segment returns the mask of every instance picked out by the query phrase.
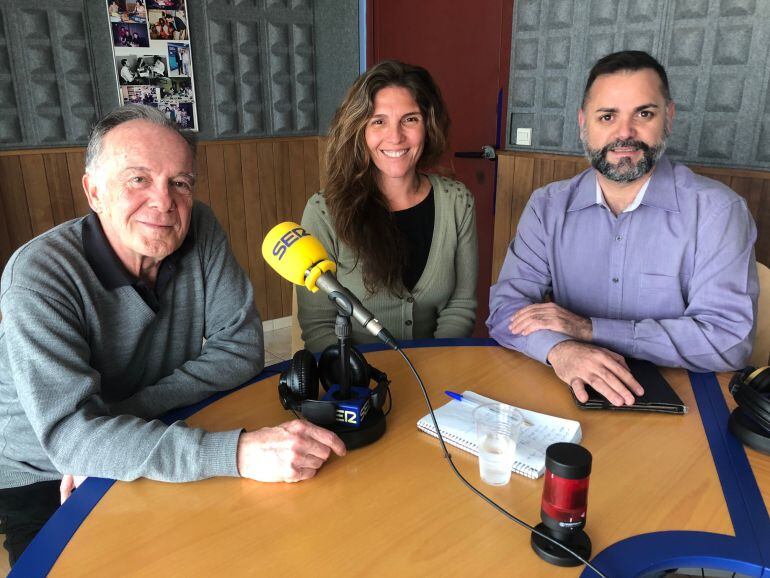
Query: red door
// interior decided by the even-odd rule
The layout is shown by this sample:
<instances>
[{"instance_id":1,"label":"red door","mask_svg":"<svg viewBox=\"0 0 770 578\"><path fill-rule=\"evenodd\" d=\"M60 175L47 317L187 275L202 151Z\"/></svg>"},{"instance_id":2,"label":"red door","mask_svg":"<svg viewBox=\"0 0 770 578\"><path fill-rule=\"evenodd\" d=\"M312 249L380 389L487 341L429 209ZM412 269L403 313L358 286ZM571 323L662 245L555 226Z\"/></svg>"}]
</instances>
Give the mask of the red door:
<instances>
[{"instance_id":1,"label":"red door","mask_svg":"<svg viewBox=\"0 0 770 578\"><path fill-rule=\"evenodd\" d=\"M444 163L474 194L476 202L479 249L478 314L475 336L487 336L484 322L488 314L488 299L491 276L494 198L497 163L485 159L455 157L456 152L480 151L485 144L498 148L504 139L499 128L506 126L499 118L505 108L510 50L513 0L367 0L367 33L368 65L387 59L395 59L423 66L430 71L440 88L448 107L451 120L450 139L450 152Z\"/></svg>"}]
</instances>

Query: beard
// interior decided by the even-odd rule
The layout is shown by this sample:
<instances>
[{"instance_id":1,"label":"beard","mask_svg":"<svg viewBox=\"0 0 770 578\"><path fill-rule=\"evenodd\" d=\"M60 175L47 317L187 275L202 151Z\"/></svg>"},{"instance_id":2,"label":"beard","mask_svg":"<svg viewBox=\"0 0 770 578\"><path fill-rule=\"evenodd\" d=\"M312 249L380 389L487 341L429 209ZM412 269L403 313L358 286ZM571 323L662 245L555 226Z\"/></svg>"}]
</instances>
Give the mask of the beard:
<instances>
[{"instance_id":1,"label":"beard","mask_svg":"<svg viewBox=\"0 0 770 578\"><path fill-rule=\"evenodd\" d=\"M668 135L664 133L663 138L657 143L651 146L642 141L633 139L618 139L606 145L600 149L592 149L588 144L586 134L581 134L581 140L586 156L592 165L598 172L614 182L625 183L634 181L642 177L651 171L666 149L666 139ZM634 147L642 151L642 158L634 163L630 157L623 157L616 163L608 162L607 153L618 148L627 148Z\"/></svg>"}]
</instances>

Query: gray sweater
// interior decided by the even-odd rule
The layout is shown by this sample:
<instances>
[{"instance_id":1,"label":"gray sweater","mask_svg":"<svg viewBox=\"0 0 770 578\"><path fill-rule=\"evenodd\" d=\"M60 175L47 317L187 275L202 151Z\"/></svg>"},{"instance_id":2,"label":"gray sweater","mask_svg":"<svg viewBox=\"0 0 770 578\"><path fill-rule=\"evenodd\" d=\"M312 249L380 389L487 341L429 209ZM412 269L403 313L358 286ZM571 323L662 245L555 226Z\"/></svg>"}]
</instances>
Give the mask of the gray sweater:
<instances>
[{"instance_id":1,"label":"gray sweater","mask_svg":"<svg viewBox=\"0 0 770 578\"><path fill-rule=\"evenodd\" d=\"M233 388L261 371L264 360L262 325L254 305L251 284L231 253L226 236L208 207L195 203L186 250L180 255L174 275L160 294L157 314L130 285L106 289L85 257L83 241L84 222L93 216L69 221L37 237L16 251L4 269L0 292L0 489L60 478L63 473L131 480L141 477L178 482L218 476L237 476L236 451L240 430L213 433L187 427L182 421L168 426L154 419L170 409L195 403L219 391Z\"/></svg>"},{"instance_id":2,"label":"gray sweater","mask_svg":"<svg viewBox=\"0 0 770 578\"><path fill-rule=\"evenodd\" d=\"M353 250L338 239L322 193L317 193L307 202L302 221L303 227L322 242L331 259L338 264L337 277L341 284L353 292L390 332L399 340L419 338L466 337L472 333L476 316L476 289L478 258L474 198L463 183L435 175L429 175L434 192L435 208L434 227L429 256L422 275L411 292L406 291L402 297L397 297L384 290L371 295L367 293ZM336 342L334 331L336 308L322 292L312 293L300 287L297 291L298 305L298 317L306 347L312 351L319 351ZM353 341L358 344L377 340L353 322Z\"/></svg>"}]
</instances>

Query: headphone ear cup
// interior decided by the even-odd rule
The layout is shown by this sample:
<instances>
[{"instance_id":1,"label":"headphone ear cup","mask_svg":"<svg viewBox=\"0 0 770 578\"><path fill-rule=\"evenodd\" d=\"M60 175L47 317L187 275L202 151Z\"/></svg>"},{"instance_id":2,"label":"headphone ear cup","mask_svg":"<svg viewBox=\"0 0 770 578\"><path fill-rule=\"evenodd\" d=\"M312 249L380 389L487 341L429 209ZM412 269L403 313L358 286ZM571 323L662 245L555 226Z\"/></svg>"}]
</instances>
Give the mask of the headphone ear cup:
<instances>
[{"instance_id":1,"label":"headphone ear cup","mask_svg":"<svg viewBox=\"0 0 770 578\"><path fill-rule=\"evenodd\" d=\"M375 409L381 409L389 392L390 381L385 373L370 365L368 367L371 378L377 383L372 392L372 404Z\"/></svg>"},{"instance_id":2,"label":"headphone ear cup","mask_svg":"<svg viewBox=\"0 0 770 578\"><path fill-rule=\"evenodd\" d=\"M340 358L340 349L338 344L329 346L325 349L320 358L318 366L320 382L324 389L328 390L335 384L339 384L341 375ZM349 347L348 350L350 358L350 387L369 387L370 378L369 367L362 353L353 347Z\"/></svg>"},{"instance_id":3,"label":"headphone ear cup","mask_svg":"<svg viewBox=\"0 0 770 578\"><path fill-rule=\"evenodd\" d=\"M762 429L765 436L770 437L770 368L764 367L757 369L748 366L745 370L734 375L730 383L730 391L745 417L732 424L740 430L740 426L752 422Z\"/></svg>"},{"instance_id":4,"label":"headphone ear cup","mask_svg":"<svg viewBox=\"0 0 770 578\"><path fill-rule=\"evenodd\" d=\"M304 349L295 353L291 361L290 367L286 375L286 385L297 402L300 403L305 400L318 400L318 371L314 356L310 351Z\"/></svg>"},{"instance_id":5,"label":"headphone ear cup","mask_svg":"<svg viewBox=\"0 0 770 578\"><path fill-rule=\"evenodd\" d=\"M281 374L279 382L278 390L280 402L282 406L285 410L295 409L296 404L292 395L285 381L286 372Z\"/></svg>"}]
</instances>

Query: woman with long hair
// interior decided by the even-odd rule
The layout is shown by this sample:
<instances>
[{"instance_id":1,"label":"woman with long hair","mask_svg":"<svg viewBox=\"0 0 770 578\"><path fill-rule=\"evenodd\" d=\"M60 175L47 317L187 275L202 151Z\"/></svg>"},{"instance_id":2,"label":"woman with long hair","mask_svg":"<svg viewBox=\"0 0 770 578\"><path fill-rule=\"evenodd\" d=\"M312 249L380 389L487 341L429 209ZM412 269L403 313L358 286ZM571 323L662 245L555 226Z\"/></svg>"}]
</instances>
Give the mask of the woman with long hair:
<instances>
[{"instance_id":1,"label":"woman with long hair","mask_svg":"<svg viewBox=\"0 0 770 578\"><path fill-rule=\"evenodd\" d=\"M338 267L337 276L397 339L469 336L474 328L476 313L477 245L474 198L462 183L425 171L435 166L446 149L449 118L439 90L426 69L394 61L384 61L357 78L334 117L328 138L326 188L309 199L302 220L303 227L320 240ZM336 341L334 331L336 308L323 294L298 290L299 320L307 348L317 352ZM353 323L353 343L362 343L375 339Z\"/></svg>"}]
</instances>

